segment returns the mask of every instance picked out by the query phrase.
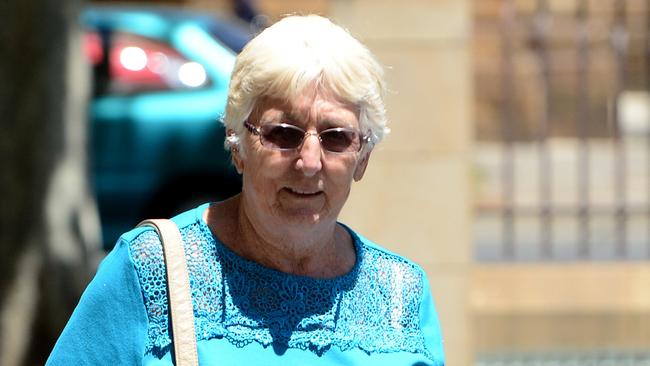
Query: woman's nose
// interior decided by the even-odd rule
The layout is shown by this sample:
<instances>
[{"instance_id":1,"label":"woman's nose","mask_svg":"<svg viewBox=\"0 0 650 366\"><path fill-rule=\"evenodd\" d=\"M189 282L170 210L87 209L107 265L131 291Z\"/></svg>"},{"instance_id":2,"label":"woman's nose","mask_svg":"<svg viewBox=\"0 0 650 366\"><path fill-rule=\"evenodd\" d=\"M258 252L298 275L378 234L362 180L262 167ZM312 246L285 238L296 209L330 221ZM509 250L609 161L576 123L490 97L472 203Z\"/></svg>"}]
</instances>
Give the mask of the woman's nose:
<instances>
[{"instance_id":1,"label":"woman's nose","mask_svg":"<svg viewBox=\"0 0 650 366\"><path fill-rule=\"evenodd\" d=\"M304 173L308 177L315 175L322 167L322 163L321 159L322 155L322 151L319 138L317 134L307 134L299 151L299 158L296 164L296 168Z\"/></svg>"}]
</instances>

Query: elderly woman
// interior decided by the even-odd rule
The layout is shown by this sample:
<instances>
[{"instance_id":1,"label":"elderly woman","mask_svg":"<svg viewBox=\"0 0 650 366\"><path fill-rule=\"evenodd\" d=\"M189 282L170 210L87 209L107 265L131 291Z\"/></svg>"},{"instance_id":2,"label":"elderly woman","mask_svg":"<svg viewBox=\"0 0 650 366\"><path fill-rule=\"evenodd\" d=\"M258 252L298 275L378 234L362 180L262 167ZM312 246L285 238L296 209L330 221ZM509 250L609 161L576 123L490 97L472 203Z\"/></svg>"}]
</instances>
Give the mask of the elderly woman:
<instances>
[{"instance_id":1,"label":"elderly woman","mask_svg":"<svg viewBox=\"0 0 650 366\"><path fill-rule=\"evenodd\" d=\"M242 193L228 200L204 205L173 218L181 233L188 269L199 362L208 365L444 365L441 335L426 276L419 266L382 248L337 221L353 182L362 179L373 147L383 139L386 129L381 67L367 49L345 31L324 18L313 16L289 16L262 32L239 54L232 76L224 122L227 130L226 146L231 150L233 163L243 178ZM90 284L47 362L52 365L113 364L169 365L174 362L165 271L161 242L155 230L139 227L123 235Z\"/></svg>"}]
</instances>

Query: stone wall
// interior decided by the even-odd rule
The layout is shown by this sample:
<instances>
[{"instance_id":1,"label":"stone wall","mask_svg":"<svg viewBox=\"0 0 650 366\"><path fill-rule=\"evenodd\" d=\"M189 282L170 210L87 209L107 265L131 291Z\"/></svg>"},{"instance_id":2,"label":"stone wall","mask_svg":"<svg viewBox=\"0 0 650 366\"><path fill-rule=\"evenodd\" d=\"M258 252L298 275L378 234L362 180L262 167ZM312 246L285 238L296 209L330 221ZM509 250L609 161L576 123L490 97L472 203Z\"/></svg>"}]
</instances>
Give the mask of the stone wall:
<instances>
[{"instance_id":1,"label":"stone wall","mask_svg":"<svg viewBox=\"0 0 650 366\"><path fill-rule=\"evenodd\" d=\"M354 186L350 199L342 215L342 220L379 243L416 261L427 271L441 319L448 365L470 365L472 361L471 341L467 311L468 271L471 264L471 198L469 176L472 140L472 90L470 50L471 24L471 7L469 1L450 0L430 1L406 0L398 3L387 0L334 0L329 2L329 15L363 41L386 67L386 77L390 91L386 101L392 133L374 151L365 178Z\"/></svg>"}]
</instances>

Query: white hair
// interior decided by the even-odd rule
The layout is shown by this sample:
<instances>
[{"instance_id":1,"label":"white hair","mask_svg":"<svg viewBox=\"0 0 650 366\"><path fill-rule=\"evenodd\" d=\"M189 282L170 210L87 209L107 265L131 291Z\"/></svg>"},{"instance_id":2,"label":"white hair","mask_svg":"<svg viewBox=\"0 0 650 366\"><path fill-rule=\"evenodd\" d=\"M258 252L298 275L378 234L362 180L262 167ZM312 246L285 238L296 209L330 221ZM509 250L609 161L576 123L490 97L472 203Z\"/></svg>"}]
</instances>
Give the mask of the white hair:
<instances>
[{"instance_id":1,"label":"white hair","mask_svg":"<svg viewBox=\"0 0 650 366\"><path fill-rule=\"evenodd\" d=\"M328 19L315 15L286 17L266 29L249 42L237 58L230 82L227 105L223 119L226 129L233 132L227 136L225 143L227 150L239 144L239 137L244 131L243 123L247 120L259 98L267 96L288 101L296 99L308 86L316 84L320 88L331 92L338 98L357 107L359 111L359 121L362 132L370 137L370 147L381 141L388 130L384 101L385 87L383 79L383 69L369 50L345 30L334 24Z\"/></svg>"}]
</instances>

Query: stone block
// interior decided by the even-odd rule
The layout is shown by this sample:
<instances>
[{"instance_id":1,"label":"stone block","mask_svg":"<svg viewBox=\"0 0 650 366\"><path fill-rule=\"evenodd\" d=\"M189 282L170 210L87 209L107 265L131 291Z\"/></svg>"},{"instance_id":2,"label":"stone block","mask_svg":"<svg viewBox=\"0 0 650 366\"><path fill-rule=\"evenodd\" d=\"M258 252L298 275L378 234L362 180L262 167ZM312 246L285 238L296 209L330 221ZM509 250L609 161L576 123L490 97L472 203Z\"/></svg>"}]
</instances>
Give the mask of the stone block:
<instances>
[{"instance_id":1,"label":"stone block","mask_svg":"<svg viewBox=\"0 0 650 366\"><path fill-rule=\"evenodd\" d=\"M439 48L396 47L373 45L373 51L386 67L386 79L389 90L386 100L389 122L392 131L386 140L384 148L393 152L398 151L416 153L426 152L433 155L466 153L470 148L473 135L472 123L473 113L473 89L471 85L470 64L467 46L461 45L455 47Z\"/></svg>"},{"instance_id":2,"label":"stone block","mask_svg":"<svg viewBox=\"0 0 650 366\"><path fill-rule=\"evenodd\" d=\"M462 158L424 158L416 154L392 154L388 151L378 151L376 156L372 156L364 179L353 186L351 195L341 215L341 220L364 235L393 251L411 258L421 265L438 263L447 264L467 263L471 257L471 222L469 188L469 162Z\"/></svg>"},{"instance_id":3,"label":"stone block","mask_svg":"<svg viewBox=\"0 0 650 366\"><path fill-rule=\"evenodd\" d=\"M648 349L650 342L650 312L587 312L565 313L534 313L493 314L476 314L472 317L473 329L473 343L477 353L490 354L504 352L511 354L519 352L546 350L605 350L609 349L632 350Z\"/></svg>"},{"instance_id":4,"label":"stone block","mask_svg":"<svg viewBox=\"0 0 650 366\"><path fill-rule=\"evenodd\" d=\"M268 15L272 21L276 21L289 14L299 14L303 15L310 14L317 14L327 16L329 11L328 8L328 0L266 0L259 2L259 7L262 13Z\"/></svg>"},{"instance_id":5,"label":"stone block","mask_svg":"<svg viewBox=\"0 0 650 366\"><path fill-rule=\"evenodd\" d=\"M468 38L471 31L471 7L469 1L447 0L428 1L424 0L405 0L398 2L390 0L330 0L329 5L329 14L337 23L346 27L356 36L365 41L372 40L390 40L435 41Z\"/></svg>"},{"instance_id":6,"label":"stone block","mask_svg":"<svg viewBox=\"0 0 650 366\"><path fill-rule=\"evenodd\" d=\"M650 281L650 265L643 263L636 264L628 263L582 263L568 264L557 263L553 264L503 264L475 265L472 272L471 305L478 313L503 314L530 313L567 314L584 312L593 313L650 313L650 295L645 289Z\"/></svg>"}]
</instances>

